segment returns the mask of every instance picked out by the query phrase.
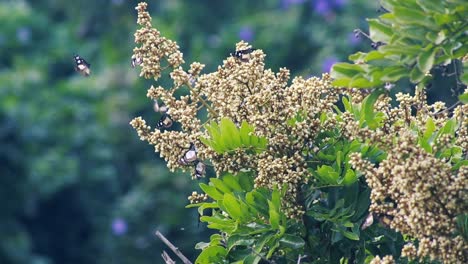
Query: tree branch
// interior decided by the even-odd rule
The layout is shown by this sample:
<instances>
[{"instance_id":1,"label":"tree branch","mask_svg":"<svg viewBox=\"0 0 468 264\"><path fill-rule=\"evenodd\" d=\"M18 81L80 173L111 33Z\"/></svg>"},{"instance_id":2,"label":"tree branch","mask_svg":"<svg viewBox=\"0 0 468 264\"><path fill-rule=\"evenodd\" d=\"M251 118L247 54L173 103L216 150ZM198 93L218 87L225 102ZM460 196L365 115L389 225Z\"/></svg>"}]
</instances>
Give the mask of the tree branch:
<instances>
[{"instance_id":1,"label":"tree branch","mask_svg":"<svg viewBox=\"0 0 468 264\"><path fill-rule=\"evenodd\" d=\"M176 262L170 258L170 257L166 251L162 251L164 252L161 254L166 264L176 264Z\"/></svg>"},{"instance_id":2,"label":"tree branch","mask_svg":"<svg viewBox=\"0 0 468 264\"><path fill-rule=\"evenodd\" d=\"M155 235L165 244L181 259L184 264L192 264L192 262L182 254L178 248L176 247L168 240L158 231L156 231Z\"/></svg>"}]
</instances>

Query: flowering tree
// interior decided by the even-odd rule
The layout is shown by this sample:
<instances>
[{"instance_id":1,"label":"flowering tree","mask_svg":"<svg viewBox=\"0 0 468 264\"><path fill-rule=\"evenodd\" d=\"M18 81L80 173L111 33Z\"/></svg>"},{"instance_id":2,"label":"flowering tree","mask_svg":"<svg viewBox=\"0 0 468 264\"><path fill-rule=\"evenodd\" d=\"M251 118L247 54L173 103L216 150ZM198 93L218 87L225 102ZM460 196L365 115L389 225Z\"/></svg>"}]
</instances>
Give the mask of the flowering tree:
<instances>
[{"instance_id":1,"label":"flowering tree","mask_svg":"<svg viewBox=\"0 0 468 264\"><path fill-rule=\"evenodd\" d=\"M130 122L141 139L154 146L171 170L189 171L194 179L209 178L208 182L200 183L201 193L194 191L189 197L190 207L197 207L202 222L219 232L211 236L210 241L196 244L202 251L195 263L394 263L427 262L464 263L468 261L467 251L468 167L467 155L468 135L467 105L462 103L448 109L443 103L428 104L424 88L429 82L429 70L442 63L467 64L466 49L466 23L461 18L466 17L467 5L459 1L408 1L388 0L382 2L388 12L378 19L370 21L372 39L377 50L352 56L357 64L336 64L331 78L328 74L310 78L295 77L290 82L290 72L283 67L277 73L265 68L265 53L244 42L239 42L231 54L215 72L201 75L204 65L195 61L185 70L183 56L175 42L165 38L152 25L146 2L137 6L139 28L135 34L136 47L132 59L132 65L141 67L141 77L157 80L168 71L173 83L170 87L151 86L147 93L160 117L153 130L140 116ZM444 40L420 35L427 48L403 54L399 48L414 40L399 33L409 29L398 25L412 22L412 30L426 31L427 24L410 18L413 11L419 14L438 14L431 29L442 33ZM408 70L411 81L419 84L414 95L397 94L395 107L389 94L379 87L407 76ZM460 86L466 87L466 77L459 72ZM466 101L466 91L459 100ZM351 88L338 88L334 84Z\"/></svg>"}]
</instances>

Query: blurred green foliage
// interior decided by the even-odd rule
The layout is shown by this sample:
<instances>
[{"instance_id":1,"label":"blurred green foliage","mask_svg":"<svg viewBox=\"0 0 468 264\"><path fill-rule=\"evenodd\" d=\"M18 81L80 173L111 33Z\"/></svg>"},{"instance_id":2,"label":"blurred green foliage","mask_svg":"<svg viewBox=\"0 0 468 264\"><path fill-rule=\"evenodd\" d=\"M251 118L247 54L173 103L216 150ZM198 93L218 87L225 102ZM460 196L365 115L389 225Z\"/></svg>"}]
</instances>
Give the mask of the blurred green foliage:
<instances>
[{"instance_id":1,"label":"blurred green foliage","mask_svg":"<svg viewBox=\"0 0 468 264\"><path fill-rule=\"evenodd\" d=\"M111 0L92 0L69 1L48 0L22 1L5 0L0 2L0 196L0 263L159 263L163 244L154 237L154 230L160 230L192 260L200 253L194 249L196 241L208 240L209 233L203 224L198 227L196 211L184 209L186 198L196 184L185 174L168 172L165 166L147 145L140 143L128 123L132 117L142 115L147 120L158 121L145 94L150 83L139 79L137 71L129 67L133 44L133 32L136 28L135 1ZM234 44L242 38L266 52L268 66L275 70L283 66L290 68L293 75L316 75L328 70L332 64L359 50L369 51L370 42L364 39L355 39L352 30L365 24L365 17L377 16L378 3L362 0L331 0L199 1L161 0L148 2L155 26L168 37L177 40L184 52L186 62L199 61L207 65L206 71L213 70L234 48ZM85 78L73 71L73 53L81 54L91 65L91 77Z\"/></svg>"}]
</instances>

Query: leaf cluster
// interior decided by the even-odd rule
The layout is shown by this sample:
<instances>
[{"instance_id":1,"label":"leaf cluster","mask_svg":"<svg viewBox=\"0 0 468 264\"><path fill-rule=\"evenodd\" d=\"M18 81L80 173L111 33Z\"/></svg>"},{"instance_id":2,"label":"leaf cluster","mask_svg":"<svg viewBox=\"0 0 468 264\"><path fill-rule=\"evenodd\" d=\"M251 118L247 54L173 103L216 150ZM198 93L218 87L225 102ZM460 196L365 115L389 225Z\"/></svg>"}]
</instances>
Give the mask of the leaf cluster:
<instances>
[{"instance_id":1,"label":"leaf cluster","mask_svg":"<svg viewBox=\"0 0 468 264\"><path fill-rule=\"evenodd\" d=\"M348 57L354 63L339 63L334 65L331 75L335 78L334 85L344 87L366 88L381 87L386 83L394 83L403 78L409 78L412 83L426 85L431 79L431 70L437 65L448 65L455 60L460 61L468 52L468 37L466 33L468 29L468 23L465 19L468 15L468 4L462 0L439 1L435 0L381 0L381 4L388 12L375 19L368 19L369 29L369 37L378 49L368 52L358 52ZM461 82L468 85L468 76L467 72L468 62L463 60L463 74L459 73Z\"/></svg>"}]
</instances>

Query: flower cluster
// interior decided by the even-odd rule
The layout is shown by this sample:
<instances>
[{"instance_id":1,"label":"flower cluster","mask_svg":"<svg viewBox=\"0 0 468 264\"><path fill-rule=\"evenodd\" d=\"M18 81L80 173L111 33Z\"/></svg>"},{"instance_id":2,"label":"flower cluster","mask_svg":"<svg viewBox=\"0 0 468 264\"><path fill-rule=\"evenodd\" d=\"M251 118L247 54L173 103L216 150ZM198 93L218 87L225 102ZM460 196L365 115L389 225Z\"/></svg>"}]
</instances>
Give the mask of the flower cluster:
<instances>
[{"instance_id":1,"label":"flower cluster","mask_svg":"<svg viewBox=\"0 0 468 264\"><path fill-rule=\"evenodd\" d=\"M457 140L449 133L441 135L431 143L428 151L420 146L419 134L410 127L425 127L428 120L421 117L428 114L433 117L434 126L441 130L449 119L444 104L438 103L429 106L425 102L425 95L417 92L414 97L408 95L398 94L396 99L400 101L399 107L383 109L387 114L382 128L393 133L382 133L381 129L372 130L366 129L367 137L387 152L387 158L380 163L377 167L369 161L363 159L356 153L351 156L351 164L356 168L364 173L368 184L372 191L370 211L389 220L390 227L418 240L418 247L412 244L405 245L402 254L411 259L429 257L434 260L441 260L445 263L466 263L468 246L461 235L457 235L456 228L456 217L468 211L468 166L462 165L458 168L454 168L449 159L436 157L435 153L440 153L444 150L454 147L466 146L467 134L467 105L458 106L454 112L454 116L460 125L456 130ZM350 134L360 134L358 126L353 126L353 130ZM467 147L462 147L461 157L466 156ZM412 107L418 110L416 114L411 114Z\"/></svg>"},{"instance_id":2,"label":"flower cluster","mask_svg":"<svg viewBox=\"0 0 468 264\"><path fill-rule=\"evenodd\" d=\"M415 95L397 94L398 107L392 107L390 97L382 94L371 107L378 119L372 127L364 120L374 113L367 113L358 118L359 108L363 108L369 91L352 89L348 90L332 88L329 75L309 78L296 77L291 82L289 70L282 68L276 73L265 67L265 55L262 50L254 48L244 41L239 42L231 56L225 59L215 72L202 74L203 64L194 61L186 71L182 66L184 62L177 43L160 36L159 32L151 27L151 16L146 12L146 3L139 3L138 8L138 22L142 27L135 35L136 43L141 45L134 49L133 64L141 66L141 76L158 80L166 69L173 83L171 87L151 86L146 95L156 104L155 111L163 115L153 130L140 116L131 121L141 140L150 143L165 161L170 170L192 171L192 178L204 177L206 166L212 167L217 177L226 172L235 174L241 171L253 171L255 187L286 188L286 198L282 201L288 217L297 219L305 213L299 200L301 187L312 182L309 161L310 157L321 151L317 144L329 140L329 136L317 137L327 131L339 131L339 136L350 141L356 141L371 145L386 153L385 159L374 164L355 153L349 156L351 165L363 173L371 190L371 202L370 211L386 222L392 228L415 239L417 244L407 244L401 253L410 259L430 257L448 263L466 263L468 245L456 231L456 217L468 211L468 166L462 164L455 168L456 160L466 159L468 143L468 105L460 105L452 111L440 102L428 106L425 93L418 89ZM253 127L252 135L266 140L266 147L258 150L239 147L225 151L218 151L203 143L211 135L204 125L208 122L220 123L226 117L239 127L245 122ZM337 100L346 95L357 107L347 112L334 111ZM199 203L208 200L208 195L194 192L189 198L191 203ZM393 256L375 257L372 263L394 263ZM447 133L433 134L444 129Z\"/></svg>"},{"instance_id":3,"label":"flower cluster","mask_svg":"<svg viewBox=\"0 0 468 264\"><path fill-rule=\"evenodd\" d=\"M214 73L200 74L204 66L197 62L190 64L190 69L186 71L180 66L183 60L177 44L160 36L159 32L151 27L150 18L146 10L146 4L140 3L137 8L138 12L138 22L142 27L135 35L135 42L142 45L134 49L134 58L141 58L142 76L159 79L164 68L160 65L164 57L168 62L167 67L172 69L169 75L174 82L171 88L151 87L146 96L165 106L167 110L165 118L181 126L181 131L156 125L156 129L152 130L141 117L136 118L130 123L137 131L141 139L155 146L155 150L166 160L168 168L172 170L180 169L194 171L194 167L180 161L192 143L195 147L197 159L211 165L218 176L223 172L237 173L241 170L250 170L258 172L255 181L256 187L266 187L270 188L288 186L288 206L291 212L300 215L302 211L294 204L299 186L307 182L310 176L306 169L306 161L300 154L304 146L311 143L320 129L320 114L324 112L332 112L340 93L339 89L332 89L328 75L306 79L299 77L293 79L291 85L289 69L281 68L277 73L265 68L265 54L260 49L253 49L247 42L239 42L233 55L224 60L222 65ZM268 146L262 153L253 155L244 149L239 149L226 153L217 153L200 141L201 137L209 137L199 117L202 109L206 110L208 120L218 122L225 116L238 125L244 121L255 127L254 134L268 139Z\"/></svg>"}]
</instances>

